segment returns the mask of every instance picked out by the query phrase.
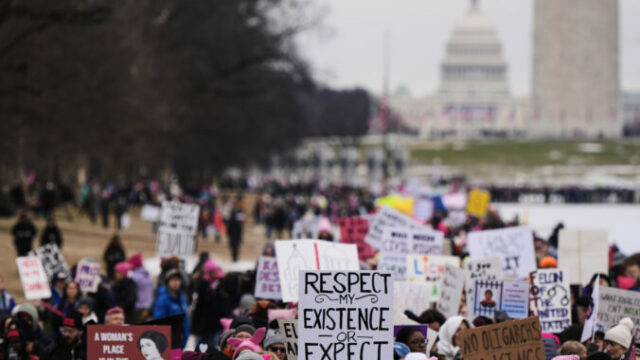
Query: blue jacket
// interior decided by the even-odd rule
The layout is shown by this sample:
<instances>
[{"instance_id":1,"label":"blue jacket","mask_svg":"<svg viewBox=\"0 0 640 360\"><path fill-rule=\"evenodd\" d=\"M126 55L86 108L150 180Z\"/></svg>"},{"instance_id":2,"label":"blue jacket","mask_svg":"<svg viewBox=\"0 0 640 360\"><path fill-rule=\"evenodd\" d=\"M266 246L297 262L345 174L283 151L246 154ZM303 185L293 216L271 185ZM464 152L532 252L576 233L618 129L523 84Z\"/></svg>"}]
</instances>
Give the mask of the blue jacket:
<instances>
[{"instance_id":1,"label":"blue jacket","mask_svg":"<svg viewBox=\"0 0 640 360\"><path fill-rule=\"evenodd\" d=\"M10 315L13 309L16 305L15 301L10 293L4 289L0 292L1 299L0 300L0 313L7 314L5 315Z\"/></svg>"},{"instance_id":2,"label":"blue jacket","mask_svg":"<svg viewBox=\"0 0 640 360\"><path fill-rule=\"evenodd\" d=\"M186 298L182 292L178 292L178 297L176 298L167 292L166 286L163 286L158 289L158 296L153 307L153 310L152 314L154 319L157 319L175 315L184 314L183 329L184 334L183 347L186 345L186 342L190 333L190 323Z\"/></svg>"}]
</instances>

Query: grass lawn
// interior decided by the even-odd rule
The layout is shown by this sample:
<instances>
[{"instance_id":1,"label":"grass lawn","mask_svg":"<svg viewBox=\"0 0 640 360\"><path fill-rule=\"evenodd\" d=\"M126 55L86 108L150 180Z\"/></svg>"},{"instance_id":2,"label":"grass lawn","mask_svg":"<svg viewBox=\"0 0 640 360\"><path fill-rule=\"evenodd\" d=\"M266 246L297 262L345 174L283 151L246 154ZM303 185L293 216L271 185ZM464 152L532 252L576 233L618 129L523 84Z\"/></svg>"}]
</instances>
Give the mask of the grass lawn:
<instances>
[{"instance_id":1,"label":"grass lawn","mask_svg":"<svg viewBox=\"0 0 640 360\"><path fill-rule=\"evenodd\" d=\"M415 144L411 150L411 160L413 164L431 164L435 161L439 161L442 165L453 166L488 164L496 164L516 166L536 166L569 164L570 165L640 165L640 142L614 141L595 142L569 141L517 141L509 140L497 141L481 141Z\"/></svg>"}]
</instances>

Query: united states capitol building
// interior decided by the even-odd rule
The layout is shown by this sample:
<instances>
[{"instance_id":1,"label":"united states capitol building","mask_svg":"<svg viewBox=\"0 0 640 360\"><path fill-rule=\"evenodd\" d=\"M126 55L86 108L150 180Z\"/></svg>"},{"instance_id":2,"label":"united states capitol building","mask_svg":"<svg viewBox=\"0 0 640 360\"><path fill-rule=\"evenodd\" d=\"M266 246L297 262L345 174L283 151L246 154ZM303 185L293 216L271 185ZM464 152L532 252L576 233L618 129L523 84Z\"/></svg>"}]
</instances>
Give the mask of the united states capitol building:
<instances>
[{"instance_id":1,"label":"united states capitol building","mask_svg":"<svg viewBox=\"0 0 640 360\"><path fill-rule=\"evenodd\" d=\"M406 124L417 130L421 137L436 138L483 138L487 137L556 138L618 138L622 136L625 116L619 90L618 1L584 0L535 0L534 9L532 89L530 97L519 98L510 94L508 79L508 64L503 55L503 47L496 26L483 12L479 0L471 0L468 11L455 25L446 46L440 72L440 86L435 93L425 97L393 96L389 99L390 106Z\"/></svg>"}]
</instances>

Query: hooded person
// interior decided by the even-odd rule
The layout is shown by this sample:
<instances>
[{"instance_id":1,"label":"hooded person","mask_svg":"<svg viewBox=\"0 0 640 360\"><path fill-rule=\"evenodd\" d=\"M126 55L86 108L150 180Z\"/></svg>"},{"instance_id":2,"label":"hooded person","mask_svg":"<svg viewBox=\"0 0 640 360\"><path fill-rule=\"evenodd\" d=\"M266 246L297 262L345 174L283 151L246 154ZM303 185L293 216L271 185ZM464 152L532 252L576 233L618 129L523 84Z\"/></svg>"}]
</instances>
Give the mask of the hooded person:
<instances>
[{"instance_id":1,"label":"hooded person","mask_svg":"<svg viewBox=\"0 0 640 360\"><path fill-rule=\"evenodd\" d=\"M82 324L86 326L88 324L98 324L98 318L94 311L95 304L95 300L89 297L82 297L78 300L77 307L77 311L81 314L82 318Z\"/></svg>"},{"instance_id":2,"label":"hooded person","mask_svg":"<svg viewBox=\"0 0 640 360\"><path fill-rule=\"evenodd\" d=\"M205 341L208 345L212 346L215 342L214 335L223 328L218 320L224 315L221 311L220 307L216 305L216 292L220 279L225 275L214 259L207 259L202 267L203 273L202 280L198 282L197 296L193 313L192 333Z\"/></svg>"},{"instance_id":3,"label":"hooded person","mask_svg":"<svg viewBox=\"0 0 640 360\"><path fill-rule=\"evenodd\" d=\"M633 321L628 317L620 320L618 324L605 332L605 344L606 352L610 355L613 360L619 360L624 358L624 356L628 351L632 344L632 337L631 333L633 329L634 325Z\"/></svg>"},{"instance_id":4,"label":"hooded person","mask_svg":"<svg viewBox=\"0 0 640 360\"><path fill-rule=\"evenodd\" d=\"M118 262L114 268L114 281L112 285L112 289L114 302L114 305L122 308L125 313L125 322L130 324L135 322L135 308L137 297L137 286L135 282L129 278L129 273L132 269L132 265L128 262Z\"/></svg>"},{"instance_id":5,"label":"hooded person","mask_svg":"<svg viewBox=\"0 0 640 360\"><path fill-rule=\"evenodd\" d=\"M45 334L42 328L39 323L39 316L37 311L35 307L29 303L18 304L11 313L19 319L24 321L32 327L33 333L36 345L36 347L43 348L51 344L52 340Z\"/></svg>"},{"instance_id":6,"label":"hooded person","mask_svg":"<svg viewBox=\"0 0 640 360\"><path fill-rule=\"evenodd\" d=\"M130 273L130 278L136 285L135 320L139 323L145 317L144 315L151 306L152 305L154 289L154 282L148 270L143 265L142 253L136 253L129 259L132 269Z\"/></svg>"},{"instance_id":7,"label":"hooded person","mask_svg":"<svg viewBox=\"0 0 640 360\"><path fill-rule=\"evenodd\" d=\"M446 321L440 328L439 333L438 354L444 356L446 360L454 360L462 359L461 347L461 341L460 332L473 327L463 316L453 316Z\"/></svg>"}]
</instances>

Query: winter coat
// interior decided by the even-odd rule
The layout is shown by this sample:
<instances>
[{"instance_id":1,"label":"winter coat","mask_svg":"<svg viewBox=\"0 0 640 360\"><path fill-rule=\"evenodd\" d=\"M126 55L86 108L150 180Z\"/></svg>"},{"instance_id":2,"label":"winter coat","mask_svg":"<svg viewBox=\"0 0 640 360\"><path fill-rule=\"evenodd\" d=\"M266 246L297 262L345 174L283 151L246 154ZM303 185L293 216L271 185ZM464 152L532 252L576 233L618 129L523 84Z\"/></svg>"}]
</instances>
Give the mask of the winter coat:
<instances>
[{"instance_id":1,"label":"winter coat","mask_svg":"<svg viewBox=\"0 0 640 360\"><path fill-rule=\"evenodd\" d=\"M137 296L137 286L135 282L129 278L125 278L112 284L112 288L115 305L121 307L125 313L125 322L130 324L134 322L135 318L135 308Z\"/></svg>"},{"instance_id":2,"label":"winter coat","mask_svg":"<svg viewBox=\"0 0 640 360\"><path fill-rule=\"evenodd\" d=\"M40 242L40 247L50 243L55 243L58 247L58 248L62 249L62 245L63 241L61 233L57 226L47 226L43 231L41 235Z\"/></svg>"},{"instance_id":3,"label":"winter coat","mask_svg":"<svg viewBox=\"0 0 640 360\"><path fill-rule=\"evenodd\" d=\"M78 341L76 345L72 346L67 345L61 336L55 342L48 346L40 356L40 360L83 360L87 359L86 349L86 345L82 341Z\"/></svg>"},{"instance_id":4,"label":"winter coat","mask_svg":"<svg viewBox=\"0 0 640 360\"><path fill-rule=\"evenodd\" d=\"M12 234L14 237L14 244L18 252L21 256L25 256L32 248L32 243L37 233L37 230L31 221L26 222L20 222L13 226L12 230Z\"/></svg>"},{"instance_id":5,"label":"winter coat","mask_svg":"<svg viewBox=\"0 0 640 360\"><path fill-rule=\"evenodd\" d=\"M0 314L10 315L12 310L16 305L14 298L12 296L7 290L3 289L0 293L1 298L0 299Z\"/></svg>"},{"instance_id":6,"label":"winter coat","mask_svg":"<svg viewBox=\"0 0 640 360\"><path fill-rule=\"evenodd\" d=\"M165 285L159 289L159 294L154 304L152 314L154 319L158 319L175 315L184 314L183 328L184 332L183 347L186 343L186 341L190 333L190 323L188 311L188 306L186 298L182 292L178 292L177 297L173 297L167 290Z\"/></svg>"},{"instance_id":7,"label":"winter coat","mask_svg":"<svg viewBox=\"0 0 640 360\"><path fill-rule=\"evenodd\" d=\"M151 305L153 300L154 284L150 274L144 267L140 266L132 270L131 275L131 279L136 283L137 287L137 295L136 300L135 309L139 310L143 310L148 309Z\"/></svg>"},{"instance_id":8,"label":"winter coat","mask_svg":"<svg viewBox=\"0 0 640 360\"><path fill-rule=\"evenodd\" d=\"M220 320L225 314L221 313L224 307L216 306L216 288L220 281L215 281L212 283L203 279L199 282L197 294L198 294L193 313L193 320L192 329L193 333L202 337L207 338L211 337L215 332L221 329Z\"/></svg>"}]
</instances>

